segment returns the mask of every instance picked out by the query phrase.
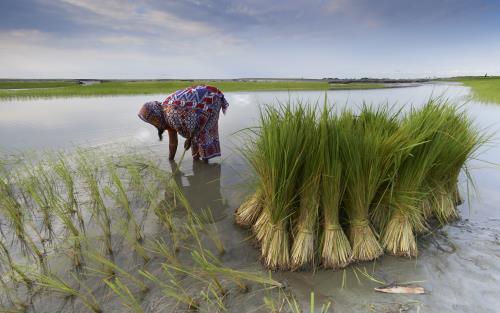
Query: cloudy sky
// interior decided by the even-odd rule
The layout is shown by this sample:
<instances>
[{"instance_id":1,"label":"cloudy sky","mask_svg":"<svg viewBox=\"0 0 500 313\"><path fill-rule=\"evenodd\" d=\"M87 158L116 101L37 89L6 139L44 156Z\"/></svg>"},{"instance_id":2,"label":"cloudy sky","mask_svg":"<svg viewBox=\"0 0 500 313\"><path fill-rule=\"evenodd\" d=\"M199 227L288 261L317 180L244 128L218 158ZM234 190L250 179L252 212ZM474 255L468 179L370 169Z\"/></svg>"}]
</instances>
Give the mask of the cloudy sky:
<instances>
[{"instance_id":1,"label":"cloudy sky","mask_svg":"<svg viewBox=\"0 0 500 313\"><path fill-rule=\"evenodd\" d=\"M138 1L116 0L0 0L0 78L226 78L249 77L420 77L493 74L500 74L500 0L240 0L150 0Z\"/></svg>"}]
</instances>

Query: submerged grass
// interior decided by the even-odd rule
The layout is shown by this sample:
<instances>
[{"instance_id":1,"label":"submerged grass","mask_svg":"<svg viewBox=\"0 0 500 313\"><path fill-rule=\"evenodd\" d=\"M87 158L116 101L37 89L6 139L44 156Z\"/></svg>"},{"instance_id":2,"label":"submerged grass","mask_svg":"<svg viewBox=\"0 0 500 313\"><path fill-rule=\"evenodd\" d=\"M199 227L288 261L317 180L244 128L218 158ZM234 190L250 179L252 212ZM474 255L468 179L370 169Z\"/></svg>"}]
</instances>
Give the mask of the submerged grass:
<instances>
[{"instance_id":1,"label":"submerged grass","mask_svg":"<svg viewBox=\"0 0 500 313\"><path fill-rule=\"evenodd\" d=\"M133 292L118 278L112 279L105 279L104 281L114 293L118 295L123 301L123 304L126 308L135 313L143 313L144 311L141 306L140 302L135 296Z\"/></svg>"},{"instance_id":2,"label":"submerged grass","mask_svg":"<svg viewBox=\"0 0 500 313\"><path fill-rule=\"evenodd\" d=\"M67 161L60 152L57 156L57 160L53 166L54 171L60 178L63 182L66 189L67 201L67 207L66 211L71 213L71 215L76 214L78 221L79 226L81 231L85 234L85 224L82 212L78 204L76 193L76 188L74 176L74 173Z\"/></svg>"},{"instance_id":3,"label":"submerged grass","mask_svg":"<svg viewBox=\"0 0 500 313\"><path fill-rule=\"evenodd\" d=\"M198 215L194 213L170 173L156 162L141 155L107 155L97 151L80 150L71 155L60 153L44 158L35 155L12 162L0 161L0 275L0 311L11 312L31 310L34 297L44 305L50 295L61 294L62 298L50 298L50 301L60 301L61 309L70 301L77 306L74 310L97 312L107 311L109 302L119 302L130 311L142 312L150 303L143 303L150 291L160 290L170 310L182 302L190 310L212 308L225 309L229 294L248 292L251 283L261 289L280 288L284 286L264 273L247 271L227 267L222 259L216 256L224 254L225 244L216 225L211 211L207 210ZM142 265L131 256L134 252L144 260ZM158 230L151 229L151 221L156 222ZM104 244L104 250L99 249L100 242ZM143 227L148 220L148 229ZM49 224L53 234L49 235Z\"/></svg>"},{"instance_id":4,"label":"submerged grass","mask_svg":"<svg viewBox=\"0 0 500 313\"><path fill-rule=\"evenodd\" d=\"M64 280L58 276L51 274L49 275L37 275L36 277L37 285L41 287L47 288L51 290L61 294L67 297L75 297L79 299L89 310L95 313L99 313L103 312L101 307L98 303L94 295L89 291L82 291L75 287L72 287L70 283Z\"/></svg>"},{"instance_id":5,"label":"submerged grass","mask_svg":"<svg viewBox=\"0 0 500 313\"><path fill-rule=\"evenodd\" d=\"M199 301L189 294L175 278L175 276L171 275L168 270L164 272L169 276L170 279L162 280L156 276L147 271L139 271L142 276L158 285L161 289L162 293L166 296L174 299L179 302L184 304L189 310L198 310L200 306Z\"/></svg>"},{"instance_id":6,"label":"submerged grass","mask_svg":"<svg viewBox=\"0 0 500 313\"><path fill-rule=\"evenodd\" d=\"M100 170L99 166L100 162L99 158L89 152L80 150L77 160L79 173L84 181L85 187L90 197L90 210L93 218L101 228L103 237L103 250L112 258L114 254L112 239L111 218L106 204L103 197L104 191L101 187L99 179L100 179Z\"/></svg>"}]
</instances>

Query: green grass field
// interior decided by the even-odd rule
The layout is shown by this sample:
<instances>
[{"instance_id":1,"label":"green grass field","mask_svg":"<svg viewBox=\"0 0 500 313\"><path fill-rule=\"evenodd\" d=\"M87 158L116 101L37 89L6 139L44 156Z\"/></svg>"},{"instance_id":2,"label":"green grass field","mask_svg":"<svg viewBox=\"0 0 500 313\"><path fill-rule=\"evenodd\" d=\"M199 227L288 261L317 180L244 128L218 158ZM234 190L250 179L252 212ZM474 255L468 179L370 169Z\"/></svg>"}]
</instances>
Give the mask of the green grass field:
<instances>
[{"instance_id":1,"label":"green grass field","mask_svg":"<svg viewBox=\"0 0 500 313\"><path fill-rule=\"evenodd\" d=\"M347 84L339 83L333 83L335 84L330 84L330 89L337 90L348 90L369 89L373 89L390 88L390 85L388 85L380 83L345 83Z\"/></svg>"},{"instance_id":2,"label":"green grass field","mask_svg":"<svg viewBox=\"0 0 500 313\"><path fill-rule=\"evenodd\" d=\"M179 89L198 84L207 84L216 86L225 92L232 91L249 91L306 90L326 90L330 87L327 82L287 81L251 82L229 81L138 81L134 82L122 81L114 81L84 86L85 85L79 85L74 82L36 82L17 82L4 82L0 83L0 99L19 98L43 98L60 97L93 96L128 95L143 94L167 94ZM15 88L21 90L11 90Z\"/></svg>"},{"instance_id":3,"label":"green grass field","mask_svg":"<svg viewBox=\"0 0 500 313\"><path fill-rule=\"evenodd\" d=\"M89 85L80 85L75 81L5 81L0 83L0 99L31 98L72 97L99 96L128 95L151 94L167 94L179 89L198 84L207 84L216 86L224 92L239 91L262 91L315 90L326 90L330 89L339 90L368 89L385 88L387 85L376 83L360 83L338 84L329 84L325 81L260 81L256 82L252 81L247 82L241 81L112 81Z\"/></svg>"},{"instance_id":4,"label":"green grass field","mask_svg":"<svg viewBox=\"0 0 500 313\"><path fill-rule=\"evenodd\" d=\"M489 102L500 103L500 77L465 77L463 78L457 78L456 80L463 83L466 86L471 87L473 99L483 102Z\"/></svg>"},{"instance_id":5,"label":"green grass field","mask_svg":"<svg viewBox=\"0 0 500 313\"><path fill-rule=\"evenodd\" d=\"M6 88L7 89L19 89L52 88L62 87L75 86L77 82L73 81L64 81L58 80L60 81L0 81L0 92L4 92Z\"/></svg>"}]
</instances>

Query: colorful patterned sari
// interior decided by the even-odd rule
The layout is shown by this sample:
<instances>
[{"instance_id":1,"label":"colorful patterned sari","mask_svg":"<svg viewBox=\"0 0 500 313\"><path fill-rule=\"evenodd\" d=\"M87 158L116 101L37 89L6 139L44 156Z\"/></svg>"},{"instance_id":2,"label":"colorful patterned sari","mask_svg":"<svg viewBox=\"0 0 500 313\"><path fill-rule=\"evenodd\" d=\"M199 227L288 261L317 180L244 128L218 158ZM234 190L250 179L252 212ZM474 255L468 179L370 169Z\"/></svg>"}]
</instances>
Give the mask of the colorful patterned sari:
<instances>
[{"instance_id":1,"label":"colorful patterned sari","mask_svg":"<svg viewBox=\"0 0 500 313\"><path fill-rule=\"evenodd\" d=\"M221 155L218 128L219 113L221 109L225 113L229 105L221 91L213 86L200 85L186 88L186 89L177 91L166 98L163 103L164 114L168 125L173 128L184 137L192 139L192 154L206 160Z\"/></svg>"},{"instance_id":2,"label":"colorful patterned sari","mask_svg":"<svg viewBox=\"0 0 500 313\"><path fill-rule=\"evenodd\" d=\"M176 131L182 136L186 138L191 138L191 146L193 156L198 156L205 160L222 155L221 153L218 130L218 123L219 113L221 109L225 113L229 105L221 91L213 86L200 85L186 88L187 89L177 91L166 98L161 105L164 121L157 121L159 103L155 102L150 104L145 104L139 115L145 121L158 127L156 124L166 125ZM147 109L143 108L148 105ZM152 123L154 119L155 124Z\"/></svg>"}]
</instances>

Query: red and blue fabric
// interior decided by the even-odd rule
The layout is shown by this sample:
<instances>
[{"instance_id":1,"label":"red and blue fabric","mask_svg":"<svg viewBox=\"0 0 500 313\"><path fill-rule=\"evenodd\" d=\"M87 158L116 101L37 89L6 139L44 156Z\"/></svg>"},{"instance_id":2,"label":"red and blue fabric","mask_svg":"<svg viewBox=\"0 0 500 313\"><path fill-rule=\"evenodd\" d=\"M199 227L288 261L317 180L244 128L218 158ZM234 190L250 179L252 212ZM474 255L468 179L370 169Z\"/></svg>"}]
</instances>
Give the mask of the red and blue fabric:
<instances>
[{"instance_id":1,"label":"red and blue fabric","mask_svg":"<svg viewBox=\"0 0 500 313\"><path fill-rule=\"evenodd\" d=\"M218 123L219 113L221 109L225 113L229 105L221 91L216 87L204 85L185 88L187 89L177 91L168 96L162 103L164 114L167 124L178 132L182 136L188 138L192 138L192 154L206 160L221 155L218 128Z\"/></svg>"}]
</instances>

